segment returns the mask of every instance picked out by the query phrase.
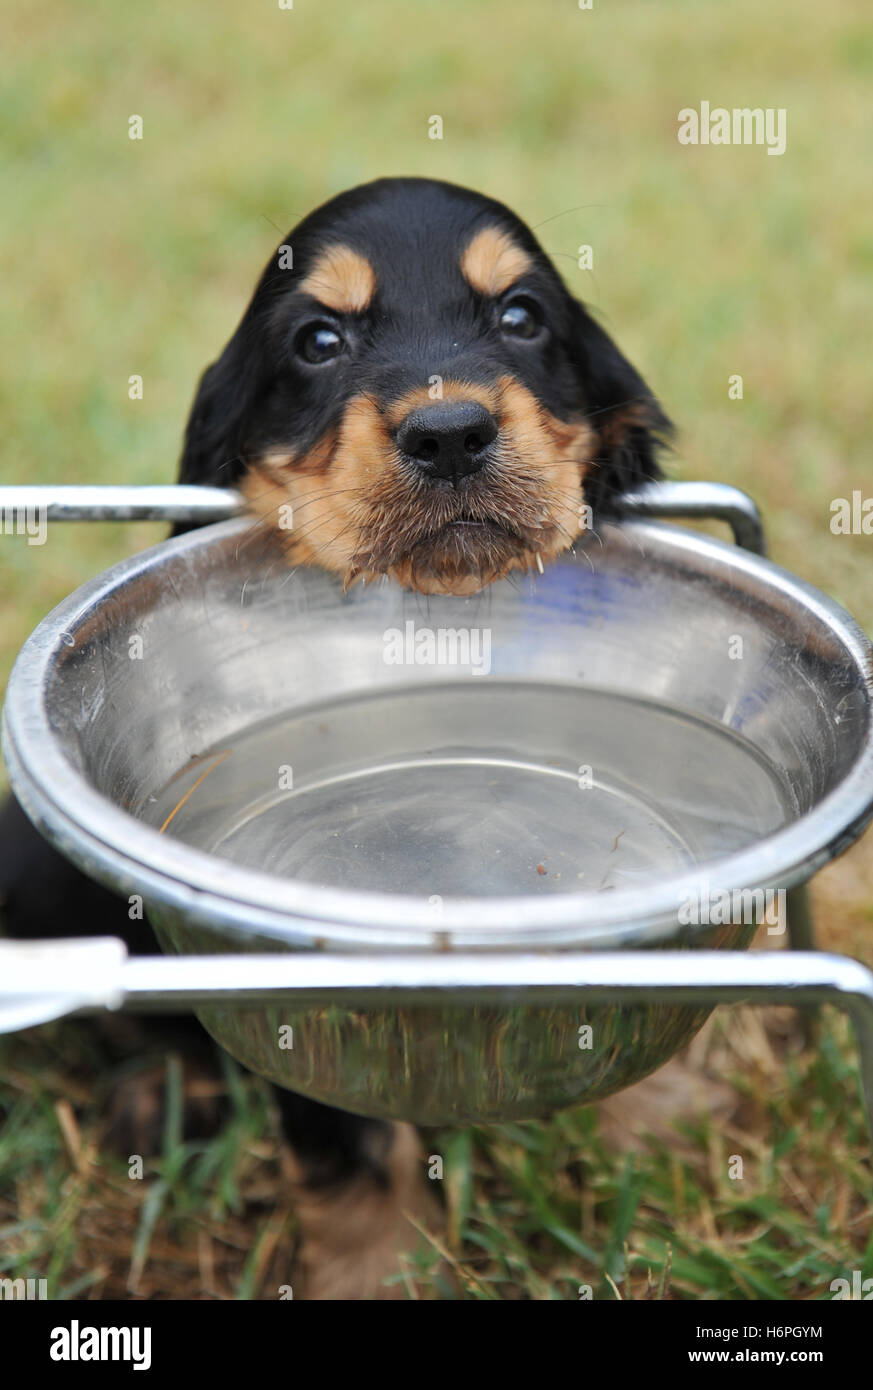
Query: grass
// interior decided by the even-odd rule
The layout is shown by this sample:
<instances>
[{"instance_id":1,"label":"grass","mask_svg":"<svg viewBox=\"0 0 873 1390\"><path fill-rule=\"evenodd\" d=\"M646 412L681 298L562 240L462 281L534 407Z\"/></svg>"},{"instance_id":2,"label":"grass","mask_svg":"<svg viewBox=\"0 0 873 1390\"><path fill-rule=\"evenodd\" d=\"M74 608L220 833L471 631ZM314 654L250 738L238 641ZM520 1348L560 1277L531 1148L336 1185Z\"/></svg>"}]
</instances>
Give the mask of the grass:
<instances>
[{"instance_id":1,"label":"grass","mask_svg":"<svg viewBox=\"0 0 873 1390\"><path fill-rule=\"evenodd\" d=\"M830 1298L830 1282L855 1268L873 1275L867 1142L857 1096L854 1055L843 1020L828 1017L814 1060L794 1052L741 1067L737 1038L757 1039L760 1020L742 1011L721 1015L706 1041L711 1059L726 1064L738 1105L727 1128L702 1116L690 1121L668 1142L620 1155L601 1134L597 1109L575 1108L544 1122L427 1134L427 1151L443 1157L447 1231L438 1245L425 1241L404 1272L406 1288L423 1298L575 1300L581 1297L757 1300ZM178 1062L169 1059L169 1099L162 1151L138 1177L100 1147L98 1109L87 1075L94 1062L94 1041L83 1028L68 1024L45 1027L26 1041L6 1044L0 1098L0 1276L48 1278L50 1297L277 1299L287 1284L295 1228L267 1086L224 1063L229 1119L215 1140L182 1143ZM731 1178L731 1158L743 1155L743 1180Z\"/></svg>"},{"instance_id":2,"label":"grass","mask_svg":"<svg viewBox=\"0 0 873 1390\"><path fill-rule=\"evenodd\" d=\"M184 418L198 374L229 337L265 259L300 214L347 185L384 174L423 173L477 186L513 205L654 386L681 429L674 475L730 481L752 492L764 510L774 558L841 600L873 632L872 537L832 535L829 502L858 488L872 495L866 342L873 309L873 242L867 210L873 31L859 2L636 0L583 12L568 0L525 6L445 0L436 8L389 1L298 0L290 13L267 0L244 9L226 0L142 8L10 1L8 48L19 57L1 76L7 236L0 252L0 334L13 349L0 385L4 438L0 481L171 481ZM669 1148L622 1158L598 1138L598 1117L576 1110L544 1124L447 1136L451 1246L466 1297L570 1298L584 1282L605 1296L644 1292L649 1266L656 1284L672 1249L671 1297L826 1297L829 1278L871 1263L870 1165L844 1025L829 1020L819 1048L764 1077L762 1095L746 1093L760 1058L733 1062L743 1131L731 1140L754 1158L755 1183L740 1187L724 1178L724 1133L700 1120L687 1155ZM192 1151L168 1133L162 1160L143 1182L131 1182L98 1147L92 1056L81 1029L65 1024L5 1043L0 1148L0 1260L7 1270L47 1271L58 1294L126 1291L133 1259L139 1295L275 1296L294 1220L284 1200L274 1123L260 1082L229 1078L233 1119L220 1141ZM42 550L0 537L0 684L33 625L80 581L164 534L153 525L55 527ZM871 960L873 848L870 838L818 878L815 897L822 944ZM757 148L680 148L675 137L677 111L704 98L723 105L786 107L789 150L778 159ZM575 265L581 243L594 246L593 272ZM728 376L743 375L743 401L728 400ZM144 140L126 138L130 115L143 116ZM427 139L430 115L443 116L444 140ZM144 376L144 399L128 399L130 375Z\"/></svg>"}]
</instances>

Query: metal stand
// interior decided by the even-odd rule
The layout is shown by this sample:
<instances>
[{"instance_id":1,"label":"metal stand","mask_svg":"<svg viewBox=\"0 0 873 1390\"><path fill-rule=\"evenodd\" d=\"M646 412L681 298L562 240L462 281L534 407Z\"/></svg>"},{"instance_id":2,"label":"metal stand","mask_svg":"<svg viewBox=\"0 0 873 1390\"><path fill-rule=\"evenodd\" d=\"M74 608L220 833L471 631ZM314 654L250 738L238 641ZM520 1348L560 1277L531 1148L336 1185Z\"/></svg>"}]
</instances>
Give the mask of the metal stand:
<instances>
[{"instance_id":1,"label":"metal stand","mask_svg":"<svg viewBox=\"0 0 873 1390\"><path fill-rule=\"evenodd\" d=\"M113 1009L186 1011L206 1003L230 1007L292 1000L295 1008L333 1003L348 1007L442 1003L448 993L457 1004L586 1003L753 1004L787 1003L808 1008L828 1002L848 1012L854 1024L859 1046L862 1095L873 1140L873 973L856 960L815 950L812 918L805 884L789 889L787 907L790 950L774 952L665 951L526 954L353 955L301 954L128 958L123 943L115 939L30 943L0 942L0 1031L12 1031L67 1014ZM48 520L163 520L178 523L226 520L242 512L242 499L234 492L194 487L138 488L0 487L0 513L9 532L8 517L36 511ZM623 515L722 520L730 525L737 545L763 556L766 552L763 524L754 501L726 484L693 483L652 483L622 498Z\"/></svg>"}]
</instances>

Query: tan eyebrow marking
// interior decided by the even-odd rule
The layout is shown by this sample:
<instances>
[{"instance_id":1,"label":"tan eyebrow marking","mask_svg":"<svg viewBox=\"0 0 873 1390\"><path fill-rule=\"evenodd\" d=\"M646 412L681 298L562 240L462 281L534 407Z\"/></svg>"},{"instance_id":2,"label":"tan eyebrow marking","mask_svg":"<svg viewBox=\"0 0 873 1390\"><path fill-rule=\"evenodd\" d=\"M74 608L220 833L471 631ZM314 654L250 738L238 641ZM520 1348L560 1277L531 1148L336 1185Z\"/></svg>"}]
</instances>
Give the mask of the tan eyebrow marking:
<instances>
[{"instance_id":1,"label":"tan eyebrow marking","mask_svg":"<svg viewBox=\"0 0 873 1390\"><path fill-rule=\"evenodd\" d=\"M329 308L341 313L360 312L368 307L375 289L375 274L371 265L366 258L346 245L338 244L328 248L319 256L301 284L301 288Z\"/></svg>"},{"instance_id":2,"label":"tan eyebrow marking","mask_svg":"<svg viewBox=\"0 0 873 1390\"><path fill-rule=\"evenodd\" d=\"M531 268L533 263L530 255L518 246L506 230L494 226L485 228L475 235L464 251L461 260L462 273L472 288L485 295L492 296L499 295Z\"/></svg>"}]
</instances>

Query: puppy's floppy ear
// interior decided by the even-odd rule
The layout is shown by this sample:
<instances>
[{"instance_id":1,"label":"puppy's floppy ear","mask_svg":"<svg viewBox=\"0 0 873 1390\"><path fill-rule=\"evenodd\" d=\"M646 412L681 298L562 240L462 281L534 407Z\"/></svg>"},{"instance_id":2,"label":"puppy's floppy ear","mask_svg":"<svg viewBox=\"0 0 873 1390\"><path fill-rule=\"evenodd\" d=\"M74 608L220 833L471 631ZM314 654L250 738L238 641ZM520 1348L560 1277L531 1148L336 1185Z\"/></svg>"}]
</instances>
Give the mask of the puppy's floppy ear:
<instances>
[{"instance_id":1,"label":"puppy's floppy ear","mask_svg":"<svg viewBox=\"0 0 873 1390\"><path fill-rule=\"evenodd\" d=\"M585 484L585 499L597 515L618 512L617 500L622 492L630 491L645 481L662 477L658 461L659 452L669 446L673 433L672 424L639 374L623 355L609 336L589 315L581 304L576 304L576 349L583 373L586 407L590 423L596 432L598 444Z\"/></svg>"},{"instance_id":2,"label":"puppy's floppy ear","mask_svg":"<svg viewBox=\"0 0 873 1390\"><path fill-rule=\"evenodd\" d=\"M188 418L179 470L179 483L232 487L245 470L241 455L245 440L245 431L257 402L257 385L259 369L259 354L249 311L217 361L208 367L201 377Z\"/></svg>"}]
</instances>

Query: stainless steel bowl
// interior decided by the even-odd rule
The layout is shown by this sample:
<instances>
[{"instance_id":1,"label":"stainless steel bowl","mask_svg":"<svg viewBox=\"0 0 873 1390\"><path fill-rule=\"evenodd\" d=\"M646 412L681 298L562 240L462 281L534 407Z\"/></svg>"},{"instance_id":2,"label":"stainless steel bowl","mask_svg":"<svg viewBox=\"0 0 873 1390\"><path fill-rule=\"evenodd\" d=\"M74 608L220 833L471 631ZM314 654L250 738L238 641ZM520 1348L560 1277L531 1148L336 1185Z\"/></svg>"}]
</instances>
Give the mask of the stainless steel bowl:
<instances>
[{"instance_id":1,"label":"stainless steel bowl","mask_svg":"<svg viewBox=\"0 0 873 1390\"><path fill-rule=\"evenodd\" d=\"M244 521L233 521L165 543L108 571L61 604L28 639L9 682L3 746L16 793L36 824L83 869L127 895L140 893L166 951L483 952L746 947L754 931L743 895L802 882L855 839L873 813L873 651L858 627L837 604L766 561L694 533L659 524L612 526L541 576L503 582L472 598L421 598L386 584L341 593L335 579L314 569L289 572ZM462 1004L449 992L440 1006L368 1006L202 1008L203 1023L235 1057L279 1083L352 1110L430 1122L527 1117L610 1093L649 1074L694 1034L709 1010L663 1003L587 1007ZM745 908L720 921L728 894Z\"/></svg>"}]
</instances>

